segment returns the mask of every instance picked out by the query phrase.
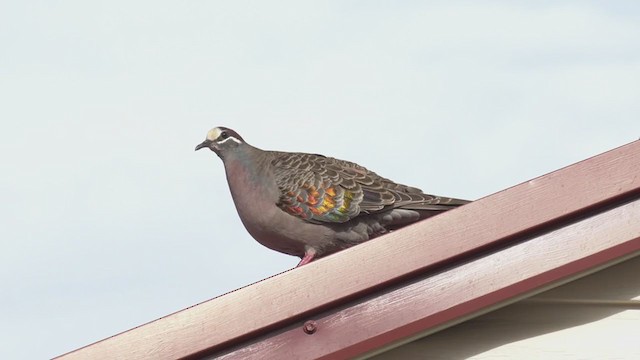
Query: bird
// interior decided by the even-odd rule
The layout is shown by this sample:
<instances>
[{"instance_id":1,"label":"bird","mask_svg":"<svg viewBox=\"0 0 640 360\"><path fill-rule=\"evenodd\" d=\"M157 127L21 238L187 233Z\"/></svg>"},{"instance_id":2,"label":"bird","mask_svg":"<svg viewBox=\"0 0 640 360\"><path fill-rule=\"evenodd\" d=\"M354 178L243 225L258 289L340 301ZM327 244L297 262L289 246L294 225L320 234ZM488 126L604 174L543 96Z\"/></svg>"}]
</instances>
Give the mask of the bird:
<instances>
[{"instance_id":1,"label":"bird","mask_svg":"<svg viewBox=\"0 0 640 360\"><path fill-rule=\"evenodd\" d=\"M468 200L426 194L417 188L393 182L355 163L317 154L262 150L249 144L235 131L226 127L215 127L208 132L204 141L195 147L196 151L205 148L210 149L222 160L230 192L238 214L245 228L255 240L270 249L301 258L297 268L314 260L377 237L415 222L469 203Z\"/></svg>"}]
</instances>

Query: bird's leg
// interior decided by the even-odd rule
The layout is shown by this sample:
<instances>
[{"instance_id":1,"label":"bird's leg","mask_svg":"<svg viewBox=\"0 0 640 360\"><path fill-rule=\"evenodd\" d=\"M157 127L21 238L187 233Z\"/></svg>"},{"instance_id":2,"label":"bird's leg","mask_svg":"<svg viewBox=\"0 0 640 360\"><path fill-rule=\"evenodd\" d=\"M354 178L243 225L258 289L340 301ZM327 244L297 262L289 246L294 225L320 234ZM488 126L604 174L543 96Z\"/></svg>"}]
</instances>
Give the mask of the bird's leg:
<instances>
[{"instance_id":1,"label":"bird's leg","mask_svg":"<svg viewBox=\"0 0 640 360\"><path fill-rule=\"evenodd\" d=\"M316 254L316 250L312 248L308 248L305 250L305 254L304 256L296 267L299 267L304 265L312 261L314 258Z\"/></svg>"}]
</instances>

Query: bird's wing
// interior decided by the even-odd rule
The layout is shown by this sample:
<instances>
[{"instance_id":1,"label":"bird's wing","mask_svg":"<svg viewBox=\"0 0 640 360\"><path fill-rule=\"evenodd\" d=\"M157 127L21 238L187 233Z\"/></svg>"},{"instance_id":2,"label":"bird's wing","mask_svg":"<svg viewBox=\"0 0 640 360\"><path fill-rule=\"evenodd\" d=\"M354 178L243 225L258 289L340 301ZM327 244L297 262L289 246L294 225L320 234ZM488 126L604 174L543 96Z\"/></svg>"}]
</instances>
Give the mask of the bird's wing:
<instances>
[{"instance_id":1,"label":"bird's wing","mask_svg":"<svg viewBox=\"0 0 640 360\"><path fill-rule=\"evenodd\" d=\"M286 212L310 222L319 223L343 223L363 214L369 214L396 207L403 207L418 210L432 210L441 211L459 205L455 203L445 204L457 199L443 198L425 194L421 190L392 182L354 163L320 155L296 153L277 153L272 162L276 179L281 195L277 205Z\"/></svg>"}]
</instances>

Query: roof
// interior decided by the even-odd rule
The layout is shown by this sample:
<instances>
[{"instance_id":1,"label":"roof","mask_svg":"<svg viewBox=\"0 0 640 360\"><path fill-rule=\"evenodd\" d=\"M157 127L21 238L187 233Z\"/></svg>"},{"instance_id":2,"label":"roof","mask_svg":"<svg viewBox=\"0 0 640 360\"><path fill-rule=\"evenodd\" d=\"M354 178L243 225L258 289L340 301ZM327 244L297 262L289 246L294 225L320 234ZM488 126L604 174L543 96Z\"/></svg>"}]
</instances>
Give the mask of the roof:
<instances>
[{"instance_id":1,"label":"roof","mask_svg":"<svg viewBox=\"0 0 640 360\"><path fill-rule=\"evenodd\" d=\"M146 359L200 358L219 357L228 359L309 358L345 358L361 356L429 334L640 254L640 158L640 140L510 188L434 217L295 269L290 270L63 355L57 359L113 358Z\"/></svg>"}]
</instances>

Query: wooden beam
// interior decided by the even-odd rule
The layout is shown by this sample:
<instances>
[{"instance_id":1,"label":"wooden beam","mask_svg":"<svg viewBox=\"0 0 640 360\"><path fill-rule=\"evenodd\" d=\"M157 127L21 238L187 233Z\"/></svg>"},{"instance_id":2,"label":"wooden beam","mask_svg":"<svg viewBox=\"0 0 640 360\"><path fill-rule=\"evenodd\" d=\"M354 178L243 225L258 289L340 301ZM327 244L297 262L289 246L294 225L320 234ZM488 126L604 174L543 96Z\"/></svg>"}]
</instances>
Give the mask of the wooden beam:
<instances>
[{"instance_id":1,"label":"wooden beam","mask_svg":"<svg viewBox=\"0 0 640 360\"><path fill-rule=\"evenodd\" d=\"M300 320L396 283L480 253L550 228L569 220L584 216L605 206L640 194L640 140L505 190L459 208L368 242L197 305L61 356L59 359L92 359L115 358L140 359L173 359L220 351Z\"/></svg>"}]
</instances>

